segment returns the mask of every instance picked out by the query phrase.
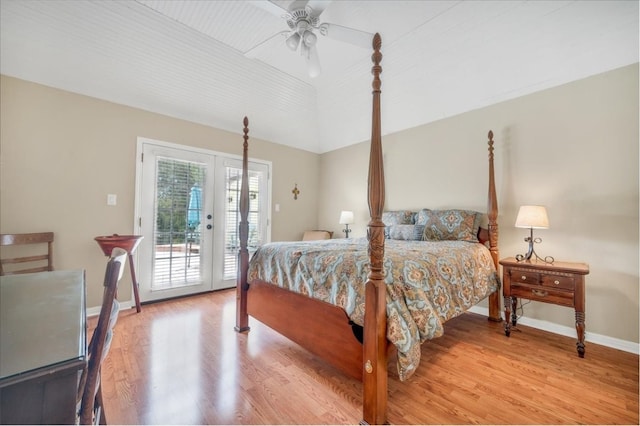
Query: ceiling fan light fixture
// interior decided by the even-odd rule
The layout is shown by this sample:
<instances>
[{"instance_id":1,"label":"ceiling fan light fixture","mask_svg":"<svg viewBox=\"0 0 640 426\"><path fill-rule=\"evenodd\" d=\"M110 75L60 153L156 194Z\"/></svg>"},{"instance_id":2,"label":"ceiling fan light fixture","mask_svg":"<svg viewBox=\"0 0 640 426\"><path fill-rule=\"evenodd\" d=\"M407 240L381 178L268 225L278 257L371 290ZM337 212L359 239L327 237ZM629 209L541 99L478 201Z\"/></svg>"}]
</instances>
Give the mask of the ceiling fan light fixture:
<instances>
[{"instance_id":1,"label":"ceiling fan light fixture","mask_svg":"<svg viewBox=\"0 0 640 426\"><path fill-rule=\"evenodd\" d=\"M296 51L299 45L301 40L301 35L297 32L295 32L289 36L286 40L286 44L292 51Z\"/></svg>"},{"instance_id":2,"label":"ceiling fan light fixture","mask_svg":"<svg viewBox=\"0 0 640 426\"><path fill-rule=\"evenodd\" d=\"M304 32L303 37L303 43L310 47L315 45L317 41L317 36L311 31L308 30Z\"/></svg>"},{"instance_id":3,"label":"ceiling fan light fixture","mask_svg":"<svg viewBox=\"0 0 640 426\"><path fill-rule=\"evenodd\" d=\"M373 40L373 34L352 28L324 22L320 23L320 17L331 0L299 0L289 1L290 5L286 8L279 3L286 3L282 0L268 0L263 3L271 5L268 12L286 20L290 31L282 31L276 35L285 35L285 44L292 52L298 52L307 63L309 77L317 77L321 72L321 68L317 50L318 34L341 41L369 49Z\"/></svg>"}]
</instances>

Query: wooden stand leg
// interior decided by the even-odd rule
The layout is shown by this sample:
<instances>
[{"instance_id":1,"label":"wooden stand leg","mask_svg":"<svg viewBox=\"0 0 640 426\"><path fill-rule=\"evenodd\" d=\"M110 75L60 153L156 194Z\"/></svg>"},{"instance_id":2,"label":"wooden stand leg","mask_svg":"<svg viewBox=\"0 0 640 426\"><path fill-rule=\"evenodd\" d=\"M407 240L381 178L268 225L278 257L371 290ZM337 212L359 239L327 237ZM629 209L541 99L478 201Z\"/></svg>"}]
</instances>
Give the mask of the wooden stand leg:
<instances>
[{"instance_id":1,"label":"wooden stand leg","mask_svg":"<svg viewBox=\"0 0 640 426\"><path fill-rule=\"evenodd\" d=\"M133 256L130 252L128 256L129 258L129 264L131 273L132 283L137 313L141 312L141 304L140 304L138 284L135 272L134 265Z\"/></svg>"},{"instance_id":2,"label":"wooden stand leg","mask_svg":"<svg viewBox=\"0 0 640 426\"><path fill-rule=\"evenodd\" d=\"M577 311L575 313L576 323L576 327L578 339L577 345L577 350L579 357L584 358L585 352L585 346L584 342L585 334L585 313Z\"/></svg>"},{"instance_id":3,"label":"wooden stand leg","mask_svg":"<svg viewBox=\"0 0 640 426\"><path fill-rule=\"evenodd\" d=\"M504 299L505 318L504 327L505 334L508 338L510 336L511 326L511 314L512 301L510 296L505 296Z\"/></svg>"}]
</instances>

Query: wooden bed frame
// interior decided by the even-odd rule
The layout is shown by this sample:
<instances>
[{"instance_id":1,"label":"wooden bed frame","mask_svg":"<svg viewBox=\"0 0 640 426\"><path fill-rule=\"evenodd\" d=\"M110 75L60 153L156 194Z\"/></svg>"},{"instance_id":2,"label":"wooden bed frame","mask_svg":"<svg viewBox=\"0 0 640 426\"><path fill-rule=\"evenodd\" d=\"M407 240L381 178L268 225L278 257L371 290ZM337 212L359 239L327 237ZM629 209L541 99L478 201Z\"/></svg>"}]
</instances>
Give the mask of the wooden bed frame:
<instances>
[{"instance_id":1,"label":"wooden bed frame","mask_svg":"<svg viewBox=\"0 0 640 426\"><path fill-rule=\"evenodd\" d=\"M381 37L377 33L373 39L372 69L373 83L372 129L368 183L368 199L371 218L368 227L370 270L365 286L365 319L362 344L356 337L357 331L342 308L286 290L266 282L254 281L249 285L247 281L249 255L247 246L249 193L248 188L248 119L244 117L243 169L240 202L240 246L238 262L236 332L249 332L248 319L249 315L282 334L347 374L363 381L363 424L381 424L386 422L387 392L388 373L387 369L389 353L395 348L386 339L386 292L383 273L385 226L381 219L383 211L385 195L381 139L380 102L381 84ZM488 241L493 263L498 267L498 243L497 206L493 160L493 133L489 131L489 155L488 228L481 237L481 241ZM501 322L499 290L489 295L489 320Z\"/></svg>"}]
</instances>

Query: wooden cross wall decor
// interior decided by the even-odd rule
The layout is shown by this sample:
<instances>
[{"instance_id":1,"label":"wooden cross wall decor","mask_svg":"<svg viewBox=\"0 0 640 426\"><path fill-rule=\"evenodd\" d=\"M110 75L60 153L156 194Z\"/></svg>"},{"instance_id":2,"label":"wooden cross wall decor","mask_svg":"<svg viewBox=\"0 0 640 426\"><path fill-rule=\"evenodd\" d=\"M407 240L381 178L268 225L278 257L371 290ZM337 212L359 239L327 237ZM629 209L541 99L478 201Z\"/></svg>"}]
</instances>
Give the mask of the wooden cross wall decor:
<instances>
[{"instance_id":1,"label":"wooden cross wall decor","mask_svg":"<svg viewBox=\"0 0 640 426\"><path fill-rule=\"evenodd\" d=\"M294 195L294 200L297 200L298 196L300 193L300 192L297 187L297 182L294 186L294 190L293 188L292 192Z\"/></svg>"}]
</instances>

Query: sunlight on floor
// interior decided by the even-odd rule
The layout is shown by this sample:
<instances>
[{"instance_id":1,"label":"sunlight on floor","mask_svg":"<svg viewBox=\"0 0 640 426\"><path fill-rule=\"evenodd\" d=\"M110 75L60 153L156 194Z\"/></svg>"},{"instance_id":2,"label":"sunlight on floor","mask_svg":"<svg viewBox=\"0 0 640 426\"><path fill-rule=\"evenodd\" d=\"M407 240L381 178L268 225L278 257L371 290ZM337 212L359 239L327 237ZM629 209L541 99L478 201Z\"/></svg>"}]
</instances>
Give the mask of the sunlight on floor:
<instances>
[{"instance_id":1,"label":"sunlight on floor","mask_svg":"<svg viewBox=\"0 0 640 426\"><path fill-rule=\"evenodd\" d=\"M165 423L172 420L176 420L182 423L197 423L200 419L198 410L194 408L202 393L199 368L202 364L200 359L201 349L200 339L202 318L199 311L182 313L178 315L171 315L153 322L150 341L152 357L148 374L150 378L148 392L152 400L159 402L153 404L153 412L148 414L147 422L152 423ZM189 418L190 412L193 417Z\"/></svg>"}]
</instances>

